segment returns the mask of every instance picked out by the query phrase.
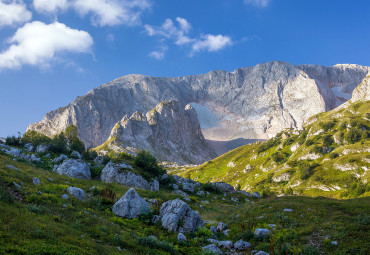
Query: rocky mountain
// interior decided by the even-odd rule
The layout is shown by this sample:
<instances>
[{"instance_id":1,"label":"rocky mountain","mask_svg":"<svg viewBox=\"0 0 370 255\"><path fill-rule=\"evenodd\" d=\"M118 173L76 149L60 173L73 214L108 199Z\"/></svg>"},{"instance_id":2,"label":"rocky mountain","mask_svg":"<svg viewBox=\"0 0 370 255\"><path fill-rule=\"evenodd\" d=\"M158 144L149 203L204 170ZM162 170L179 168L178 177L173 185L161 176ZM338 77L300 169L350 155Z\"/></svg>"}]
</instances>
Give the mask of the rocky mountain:
<instances>
[{"instance_id":1,"label":"rocky mountain","mask_svg":"<svg viewBox=\"0 0 370 255\"><path fill-rule=\"evenodd\" d=\"M288 63L275 61L257 65L253 67L240 68L232 72L222 71L214 71L204 74L173 78L153 77L141 75L128 75L117 79L92 90L82 97L78 97L68 105L46 114L40 122L30 125L27 129L38 131L50 136L62 131L71 124L77 127L81 138L88 147L101 145L108 139L114 126L126 115L131 116L136 112L148 112L160 102L172 100L177 100L183 109L188 104L192 105L197 112L204 137L212 142L240 139L266 139L286 128L301 129L304 122L310 117L318 113L330 110L350 98L353 90L368 75L370 68L356 65L337 65L329 67L310 65L303 65L295 66Z\"/></svg>"},{"instance_id":2,"label":"rocky mountain","mask_svg":"<svg viewBox=\"0 0 370 255\"><path fill-rule=\"evenodd\" d=\"M165 161L176 162L183 164L191 163L195 164L199 164L218 156L207 144L202 134L196 111L188 104L183 108L178 101L160 102L156 107L145 114L136 111L130 118L127 114L114 126L108 139L103 145L96 148L99 150L109 150L122 151L135 154L138 150L149 150L151 154L155 155L160 159Z\"/></svg>"}]
</instances>

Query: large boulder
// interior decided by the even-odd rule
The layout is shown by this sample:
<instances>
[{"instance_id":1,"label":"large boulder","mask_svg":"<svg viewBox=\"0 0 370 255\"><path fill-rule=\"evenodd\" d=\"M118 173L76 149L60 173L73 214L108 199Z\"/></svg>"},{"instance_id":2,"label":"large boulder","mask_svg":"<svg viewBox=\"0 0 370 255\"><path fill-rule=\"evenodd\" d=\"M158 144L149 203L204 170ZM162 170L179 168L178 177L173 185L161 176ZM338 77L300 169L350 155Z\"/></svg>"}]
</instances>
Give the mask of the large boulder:
<instances>
[{"instance_id":1,"label":"large boulder","mask_svg":"<svg viewBox=\"0 0 370 255\"><path fill-rule=\"evenodd\" d=\"M170 231L183 232L187 232L187 233L195 231L197 227L203 227L204 223L203 219L199 216L197 212L193 211L185 202L179 199L174 199L176 200L171 200L163 203L160 209L160 213L162 224L162 226Z\"/></svg>"},{"instance_id":2,"label":"large boulder","mask_svg":"<svg viewBox=\"0 0 370 255\"><path fill-rule=\"evenodd\" d=\"M215 244L211 244L209 245L208 245L202 248L203 251L206 252L214 254L223 254L223 253Z\"/></svg>"},{"instance_id":3,"label":"large boulder","mask_svg":"<svg viewBox=\"0 0 370 255\"><path fill-rule=\"evenodd\" d=\"M223 192L228 193L234 193L236 192L233 186L227 183L223 182L217 182L212 184L214 185Z\"/></svg>"},{"instance_id":4,"label":"large boulder","mask_svg":"<svg viewBox=\"0 0 370 255\"><path fill-rule=\"evenodd\" d=\"M116 182L126 186L139 188L147 190L158 191L159 189L159 184L158 180L154 179L150 183L141 176L126 170L129 167L123 167L120 165L112 163L114 162L109 162L102 171L101 175L101 179L103 182L112 183Z\"/></svg>"},{"instance_id":5,"label":"large boulder","mask_svg":"<svg viewBox=\"0 0 370 255\"><path fill-rule=\"evenodd\" d=\"M54 169L54 171L61 175L65 175L73 178L84 179L91 179L91 174L90 169L86 163L86 162L80 159L66 159L63 163Z\"/></svg>"},{"instance_id":6,"label":"large boulder","mask_svg":"<svg viewBox=\"0 0 370 255\"><path fill-rule=\"evenodd\" d=\"M85 200L86 198L85 192L80 188L78 188L70 186L67 190L67 191L70 195L75 197L77 199L81 200Z\"/></svg>"},{"instance_id":7,"label":"large boulder","mask_svg":"<svg viewBox=\"0 0 370 255\"><path fill-rule=\"evenodd\" d=\"M136 191L134 188L130 188L114 205L112 209L113 213L118 216L128 218L137 218L139 215L148 213L151 211L150 207L146 201L142 198L140 196Z\"/></svg>"},{"instance_id":8,"label":"large boulder","mask_svg":"<svg viewBox=\"0 0 370 255\"><path fill-rule=\"evenodd\" d=\"M49 151L51 146L49 145L40 145L36 147L36 153L42 153L48 151Z\"/></svg>"},{"instance_id":9,"label":"large boulder","mask_svg":"<svg viewBox=\"0 0 370 255\"><path fill-rule=\"evenodd\" d=\"M263 228L256 228L254 234L257 238L263 238L267 237L267 236L272 234L270 230Z\"/></svg>"}]
</instances>

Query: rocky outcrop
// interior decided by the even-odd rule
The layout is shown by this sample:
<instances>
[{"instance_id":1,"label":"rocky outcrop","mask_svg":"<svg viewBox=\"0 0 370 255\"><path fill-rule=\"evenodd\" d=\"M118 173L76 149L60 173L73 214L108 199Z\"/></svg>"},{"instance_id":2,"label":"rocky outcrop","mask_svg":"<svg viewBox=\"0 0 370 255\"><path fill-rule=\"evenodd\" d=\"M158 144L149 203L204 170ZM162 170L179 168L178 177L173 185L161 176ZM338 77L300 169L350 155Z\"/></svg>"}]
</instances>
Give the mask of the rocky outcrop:
<instances>
[{"instance_id":1,"label":"rocky outcrop","mask_svg":"<svg viewBox=\"0 0 370 255\"><path fill-rule=\"evenodd\" d=\"M195 231L197 227L204 227L204 220L183 201L179 199L174 199L176 200L171 200L163 203L160 209L160 214L161 218L162 226L170 231L181 232L186 233Z\"/></svg>"},{"instance_id":2,"label":"rocky outcrop","mask_svg":"<svg viewBox=\"0 0 370 255\"><path fill-rule=\"evenodd\" d=\"M85 192L80 188L78 188L70 186L67 190L67 191L70 195L75 197L77 199L81 200L85 200L86 198ZM68 197L67 198L68 200Z\"/></svg>"},{"instance_id":3,"label":"rocky outcrop","mask_svg":"<svg viewBox=\"0 0 370 255\"><path fill-rule=\"evenodd\" d=\"M85 161L78 159L65 159L63 163L55 168L54 171L61 175L65 175L73 178L84 179L91 179L91 174L90 169L86 163Z\"/></svg>"},{"instance_id":4,"label":"rocky outcrop","mask_svg":"<svg viewBox=\"0 0 370 255\"><path fill-rule=\"evenodd\" d=\"M102 171L101 176L101 180L104 182L111 183L115 182L126 186L139 188L147 190L158 191L159 189L159 184L158 180L154 179L150 182L144 179L142 176L129 171L130 169L126 164L126 168L118 164L114 164L113 162L109 162Z\"/></svg>"},{"instance_id":5,"label":"rocky outcrop","mask_svg":"<svg viewBox=\"0 0 370 255\"><path fill-rule=\"evenodd\" d=\"M217 156L215 152L208 146L202 134L196 112L190 105L186 105L185 110L178 101L160 102L154 109L144 114L136 111L131 117L125 115L122 120L115 125L107 141L106 145L110 148L116 151L122 151L131 153L135 153L139 150L149 150L151 154L156 156L158 159L173 162L178 162L182 164L191 163L200 164Z\"/></svg>"},{"instance_id":6,"label":"rocky outcrop","mask_svg":"<svg viewBox=\"0 0 370 255\"><path fill-rule=\"evenodd\" d=\"M144 113L152 109L160 102L167 100L177 100L182 108L191 103L197 112L204 137L209 140L227 141L238 138L265 139L277 133L286 128L294 128L301 129L303 124L309 117L318 113L332 109L340 103L349 99L353 90L369 74L369 68L356 65L338 65L330 67L307 65L294 66L288 63L275 61L239 69L232 72L222 71L213 71L206 74L172 78L157 78L141 75L128 75L117 79L92 90L82 97L78 97L69 105L46 114L40 122L30 125L27 130L35 130L51 136L62 131L71 124L77 127L81 138L87 147L100 145L108 139L115 124L121 120L124 115L131 116L136 112Z\"/></svg>"},{"instance_id":7,"label":"rocky outcrop","mask_svg":"<svg viewBox=\"0 0 370 255\"><path fill-rule=\"evenodd\" d=\"M136 191L134 188L130 188L113 206L112 210L114 214L121 217L130 218L137 218L139 215L148 213L151 211L150 207L146 201L142 198L140 196Z\"/></svg>"},{"instance_id":8,"label":"rocky outcrop","mask_svg":"<svg viewBox=\"0 0 370 255\"><path fill-rule=\"evenodd\" d=\"M364 101L370 100L370 76L367 76L359 86L357 86L353 92L351 102Z\"/></svg>"}]
</instances>

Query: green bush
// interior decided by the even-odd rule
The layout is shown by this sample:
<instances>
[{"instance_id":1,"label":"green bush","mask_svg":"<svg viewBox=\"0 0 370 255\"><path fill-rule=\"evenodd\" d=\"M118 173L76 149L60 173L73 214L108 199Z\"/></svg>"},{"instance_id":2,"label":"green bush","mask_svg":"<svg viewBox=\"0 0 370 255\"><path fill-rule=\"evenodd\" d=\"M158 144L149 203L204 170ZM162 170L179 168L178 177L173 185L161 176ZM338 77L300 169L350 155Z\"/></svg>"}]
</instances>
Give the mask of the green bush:
<instances>
[{"instance_id":1,"label":"green bush","mask_svg":"<svg viewBox=\"0 0 370 255\"><path fill-rule=\"evenodd\" d=\"M323 147L318 145L316 145L312 148L311 152L317 154L322 154L323 152Z\"/></svg>"},{"instance_id":2,"label":"green bush","mask_svg":"<svg viewBox=\"0 0 370 255\"><path fill-rule=\"evenodd\" d=\"M202 183L201 185L202 189L211 193L220 194L222 194L222 191L216 186L212 183Z\"/></svg>"},{"instance_id":3,"label":"green bush","mask_svg":"<svg viewBox=\"0 0 370 255\"><path fill-rule=\"evenodd\" d=\"M6 145L13 146L21 146L22 144L21 138L19 135L18 137L14 136L9 136L11 137L7 137L5 143Z\"/></svg>"},{"instance_id":4,"label":"green bush","mask_svg":"<svg viewBox=\"0 0 370 255\"><path fill-rule=\"evenodd\" d=\"M56 135L52 138L51 144L51 148L50 150L56 153L66 153L68 152L67 143L67 139L62 131L60 134Z\"/></svg>"},{"instance_id":5,"label":"green bush","mask_svg":"<svg viewBox=\"0 0 370 255\"><path fill-rule=\"evenodd\" d=\"M330 135L325 135L322 137L323 145L323 146L327 147L333 144L334 142L334 140L332 136Z\"/></svg>"},{"instance_id":6,"label":"green bush","mask_svg":"<svg viewBox=\"0 0 370 255\"><path fill-rule=\"evenodd\" d=\"M299 172L300 170L300 176L302 180L306 180L307 179L313 174L313 170L317 167L320 166L316 163L311 164L307 163L303 163L300 167Z\"/></svg>"},{"instance_id":7,"label":"green bush","mask_svg":"<svg viewBox=\"0 0 370 255\"><path fill-rule=\"evenodd\" d=\"M51 142L51 138L47 137L47 136L37 132L38 131L31 130L27 130L29 131L26 131L22 138L22 142L23 144L32 143L33 146L37 147L38 145L45 144L50 144Z\"/></svg>"},{"instance_id":8,"label":"green bush","mask_svg":"<svg viewBox=\"0 0 370 255\"><path fill-rule=\"evenodd\" d=\"M347 132L344 137L347 142L353 144L361 140L361 136L362 136L361 132L356 128L351 128L350 131Z\"/></svg>"},{"instance_id":9,"label":"green bush","mask_svg":"<svg viewBox=\"0 0 370 255\"><path fill-rule=\"evenodd\" d=\"M284 162L288 159L289 155L288 153L284 152L276 152L272 154L271 157L276 163L280 163Z\"/></svg>"},{"instance_id":10,"label":"green bush","mask_svg":"<svg viewBox=\"0 0 370 255\"><path fill-rule=\"evenodd\" d=\"M290 187L289 187L285 189L284 188L283 193L286 195L293 195L293 189Z\"/></svg>"},{"instance_id":11,"label":"green bush","mask_svg":"<svg viewBox=\"0 0 370 255\"><path fill-rule=\"evenodd\" d=\"M338 153L333 153L335 152L331 153L328 155L330 159L334 159L340 156L339 155Z\"/></svg>"},{"instance_id":12,"label":"green bush","mask_svg":"<svg viewBox=\"0 0 370 255\"><path fill-rule=\"evenodd\" d=\"M148 152L150 151L140 151L137 155L134 160L134 164L138 167L145 171L145 172L155 176L163 175L165 172L165 170L160 166L155 158Z\"/></svg>"},{"instance_id":13,"label":"green bush","mask_svg":"<svg viewBox=\"0 0 370 255\"><path fill-rule=\"evenodd\" d=\"M347 123L346 122L342 122L341 124L340 122L339 129L342 130L343 130L347 128Z\"/></svg>"},{"instance_id":14,"label":"green bush","mask_svg":"<svg viewBox=\"0 0 370 255\"><path fill-rule=\"evenodd\" d=\"M281 140L272 138L267 141L266 141L259 145L258 149L257 150L258 153L261 153L267 150L272 147L276 146L281 142L279 141Z\"/></svg>"},{"instance_id":15,"label":"green bush","mask_svg":"<svg viewBox=\"0 0 370 255\"><path fill-rule=\"evenodd\" d=\"M312 139L308 139L305 143L306 146L308 147L314 144L314 141Z\"/></svg>"},{"instance_id":16,"label":"green bush","mask_svg":"<svg viewBox=\"0 0 370 255\"><path fill-rule=\"evenodd\" d=\"M73 125L69 125L65 130L64 134L68 142L69 146L70 149L74 151L79 151L77 152L83 153L85 150L85 146L83 142L79 139L78 134L79 134L78 131L77 127Z\"/></svg>"},{"instance_id":17,"label":"green bush","mask_svg":"<svg viewBox=\"0 0 370 255\"><path fill-rule=\"evenodd\" d=\"M297 140L298 144L300 145L304 144L307 137L308 131L306 130L302 132Z\"/></svg>"},{"instance_id":18,"label":"green bush","mask_svg":"<svg viewBox=\"0 0 370 255\"><path fill-rule=\"evenodd\" d=\"M320 121L319 126L324 129L325 133L326 132L331 129L335 126L335 122L333 121L329 121L327 122L321 122Z\"/></svg>"},{"instance_id":19,"label":"green bush","mask_svg":"<svg viewBox=\"0 0 370 255\"><path fill-rule=\"evenodd\" d=\"M3 203L13 204L14 202L14 197L7 187L5 187L1 185L0 186L0 201L5 202Z\"/></svg>"},{"instance_id":20,"label":"green bush","mask_svg":"<svg viewBox=\"0 0 370 255\"><path fill-rule=\"evenodd\" d=\"M99 179L101 175L102 169L103 171L104 166L94 166L90 168L91 174L91 178L97 178Z\"/></svg>"}]
</instances>

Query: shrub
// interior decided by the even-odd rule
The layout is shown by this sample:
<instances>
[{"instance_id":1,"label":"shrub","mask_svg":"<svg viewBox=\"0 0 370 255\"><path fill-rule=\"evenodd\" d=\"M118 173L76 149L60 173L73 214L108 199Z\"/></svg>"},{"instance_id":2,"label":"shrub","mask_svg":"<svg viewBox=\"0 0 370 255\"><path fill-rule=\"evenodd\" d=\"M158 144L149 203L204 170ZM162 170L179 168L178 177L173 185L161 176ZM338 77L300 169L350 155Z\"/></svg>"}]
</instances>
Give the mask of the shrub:
<instances>
[{"instance_id":1,"label":"shrub","mask_svg":"<svg viewBox=\"0 0 370 255\"><path fill-rule=\"evenodd\" d=\"M285 189L284 188L283 193L286 195L293 195L293 189L290 187L289 187Z\"/></svg>"},{"instance_id":2,"label":"shrub","mask_svg":"<svg viewBox=\"0 0 370 255\"><path fill-rule=\"evenodd\" d=\"M52 138L51 145L52 145L50 150L57 153L67 153L68 150L67 145L67 139L62 131L60 134L56 135Z\"/></svg>"},{"instance_id":3,"label":"shrub","mask_svg":"<svg viewBox=\"0 0 370 255\"><path fill-rule=\"evenodd\" d=\"M78 134L79 134L76 126L72 125L69 125L66 129L64 133L67 140L69 144L70 149L82 153L85 151L85 147L83 142L79 139Z\"/></svg>"},{"instance_id":4,"label":"shrub","mask_svg":"<svg viewBox=\"0 0 370 255\"><path fill-rule=\"evenodd\" d=\"M161 175L165 173L165 170L160 166L155 158L148 152L150 151L140 151L137 155L134 160L134 164L138 167L139 167L146 172L155 176Z\"/></svg>"},{"instance_id":5,"label":"shrub","mask_svg":"<svg viewBox=\"0 0 370 255\"><path fill-rule=\"evenodd\" d=\"M9 192L8 188L1 185L0 186L0 201L5 202L3 203L13 204L14 202L14 197L10 191Z\"/></svg>"},{"instance_id":6,"label":"shrub","mask_svg":"<svg viewBox=\"0 0 370 255\"><path fill-rule=\"evenodd\" d=\"M205 237L209 238L212 237L213 234L210 229L209 229L205 227L198 227L194 233L194 236L199 237Z\"/></svg>"},{"instance_id":7,"label":"shrub","mask_svg":"<svg viewBox=\"0 0 370 255\"><path fill-rule=\"evenodd\" d=\"M338 153L333 153L335 152L331 153L330 152L329 157L330 159L334 159L340 156L339 155Z\"/></svg>"},{"instance_id":8,"label":"shrub","mask_svg":"<svg viewBox=\"0 0 370 255\"><path fill-rule=\"evenodd\" d=\"M94 166L90 168L91 173L91 177L94 178L100 178L102 170L103 170L104 166Z\"/></svg>"},{"instance_id":9,"label":"shrub","mask_svg":"<svg viewBox=\"0 0 370 255\"><path fill-rule=\"evenodd\" d=\"M280 140L272 138L267 141L262 143L263 144L260 144L257 150L258 153L261 153L267 150L272 147L277 146L280 142Z\"/></svg>"},{"instance_id":10,"label":"shrub","mask_svg":"<svg viewBox=\"0 0 370 255\"><path fill-rule=\"evenodd\" d=\"M323 146L327 147L333 144L334 142L334 140L331 135L325 135L322 137L323 145Z\"/></svg>"},{"instance_id":11,"label":"shrub","mask_svg":"<svg viewBox=\"0 0 370 255\"><path fill-rule=\"evenodd\" d=\"M300 167L299 171L300 169L300 176L302 180L306 180L307 179L313 174L313 170L318 166L320 166L316 163L311 164L307 163L305 163Z\"/></svg>"},{"instance_id":12,"label":"shrub","mask_svg":"<svg viewBox=\"0 0 370 255\"><path fill-rule=\"evenodd\" d=\"M6 145L15 146L20 146L22 144L21 139L21 138L19 135L18 137L14 136L9 136L11 137L7 137L5 143Z\"/></svg>"},{"instance_id":13,"label":"shrub","mask_svg":"<svg viewBox=\"0 0 370 255\"><path fill-rule=\"evenodd\" d=\"M305 141L305 140L307 136L308 132L306 129L305 131L303 131L297 140L298 144L301 145L306 142Z\"/></svg>"},{"instance_id":14,"label":"shrub","mask_svg":"<svg viewBox=\"0 0 370 255\"><path fill-rule=\"evenodd\" d=\"M312 139L308 139L305 143L305 145L309 147L310 146L314 144L314 141Z\"/></svg>"},{"instance_id":15,"label":"shrub","mask_svg":"<svg viewBox=\"0 0 370 255\"><path fill-rule=\"evenodd\" d=\"M362 135L360 131L359 130L355 128L351 128L349 132L346 133L344 137L347 142L353 144L361 140L361 135Z\"/></svg>"},{"instance_id":16,"label":"shrub","mask_svg":"<svg viewBox=\"0 0 370 255\"><path fill-rule=\"evenodd\" d=\"M347 128L347 123L346 122L342 122L339 126L339 129L343 130Z\"/></svg>"},{"instance_id":17,"label":"shrub","mask_svg":"<svg viewBox=\"0 0 370 255\"><path fill-rule=\"evenodd\" d=\"M203 190L207 191L211 193L220 194L222 194L222 192L218 187L211 183L205 183L201 184Z\"/></svg>"},{"instance_id":18,"label":"shrub","mask_svg":"<svg viewBox=\"0 0 370 255\"><path fill-rule=\"evenodd\" d=\"M272 154L271 157L276 163L278 163L285 162L289 156L289 154L285 152L276 152Z\"/></svg>"},{"instance_id":19,"label":"shrub","mask_svg":"<svg viewBox=\"0 0 370 255\"><path fill-rule=\"evenodd\" d=\"M322 154L323 152L323 147L318 145L316 145L312 148L311 152L315 153L316 154Z\"/></svg>"},{"instance_id":20,"label":"shrub","mask_svg":"<svg viewBox=\"0 0 370 255\"><path fill-rule=\"evenodd\" d=\"M50 144L51 142L51 138L47 137L47 136L37 132L38 131L31 130L27 130L29 131L26 131L22 138L22 142L23 144L32 143L36 148L38 145L45 144Z\"/></svg>"},{"instance_id":21,"label":"shrub","mask_svg":"<svg viewBox=\"0 0 370 255\"><path fill-rule=\"evenodd\" d=\"M98 153L96 151L89 150L85 151L82 155L82 159L87 160L94 160L98 155ZM107 163L109 161L109 157L108 159Z\"/></svg>"},{"instance_id":22,"label":"shrub","mask_svg":"<svg viewBox=\"0 0 370 255\"><path fill-rule=\"evenodd\" d=\"M357 197L363 194L366 190L366 186L360 181L356 181L350 184L348 191L349 195L349 196L353 197Z\"/></svg>"},{"instance_id":23,"label":"shrub","mask_svg":"<svg viewBox=\"0 0 370 255\"><path fill-rule=\"evenodd\" d=\"M370 131L369 130L365 130L362 132L361 139L365 141L366 140L370 137Z\"/></svg>"},{"instance_id":24,"label":"shrub","mask_svg":"<svg viewBox=\"0 0 370 255\"><path fill-rule=\"evenodd\" d=\"M321 122L320 121L319 126L324 129L325 133L326 132L332 128L334 127L335 123L334 121L329 121L327 122Z\"/></svg>"}]
</instances>

